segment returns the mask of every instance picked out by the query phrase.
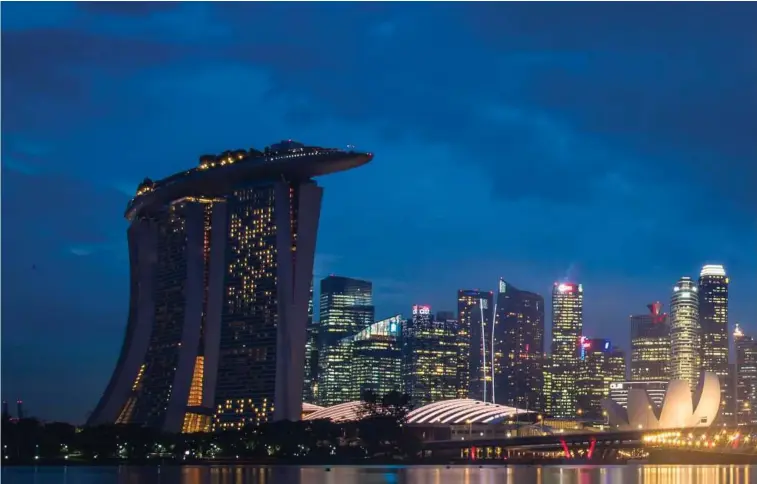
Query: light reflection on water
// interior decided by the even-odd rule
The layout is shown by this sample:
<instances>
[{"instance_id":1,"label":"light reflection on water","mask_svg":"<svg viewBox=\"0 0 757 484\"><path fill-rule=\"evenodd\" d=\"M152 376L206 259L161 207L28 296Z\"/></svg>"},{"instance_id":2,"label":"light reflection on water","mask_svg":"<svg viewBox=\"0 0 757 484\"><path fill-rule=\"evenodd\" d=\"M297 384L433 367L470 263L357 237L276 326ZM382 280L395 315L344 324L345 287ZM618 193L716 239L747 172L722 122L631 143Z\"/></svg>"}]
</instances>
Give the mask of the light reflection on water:
<instances>
[{"instance_id":1,"label":"light reflection on water","mask_svg":"<svg viewBox=\"0 0 757 484\"><path fill-rule=\"evenodd\" d=\"M757 468L746 466L554 466L547 467L533 466L489 467L397 466L276 467L235 466L123 467L8 467L2 469L2 484L243 484L479 484L638 484L757 484Z\"/></svg>"}]
</instances>

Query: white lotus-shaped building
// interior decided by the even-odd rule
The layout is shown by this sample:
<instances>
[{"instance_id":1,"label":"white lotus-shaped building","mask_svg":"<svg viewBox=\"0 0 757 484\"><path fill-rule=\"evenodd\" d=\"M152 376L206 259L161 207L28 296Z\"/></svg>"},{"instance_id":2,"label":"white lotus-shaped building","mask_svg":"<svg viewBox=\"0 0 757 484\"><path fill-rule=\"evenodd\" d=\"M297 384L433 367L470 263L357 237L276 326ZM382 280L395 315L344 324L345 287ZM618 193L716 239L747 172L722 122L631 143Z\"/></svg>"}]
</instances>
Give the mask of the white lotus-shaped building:
<instances>
[{"instance_id":1,"label":"white lotus-shaped building","mask_svg":"<svg viewBox=\"0 0 757 484\"><path fill-rule=\"evenodd\" d=\"M623 407L613 400L605 399L601 402L603 408L607 413L611 427L621 430L685 428L692 427L707 427L711 425L717 416L721 397L719 380L716 374L708 372L701 372L696 390L692 393L688 382L683 380L673 380L669 382L661 408L654 404L645 390L641 389L629 389L627 408Z\"/></svg>"}]
</instances>

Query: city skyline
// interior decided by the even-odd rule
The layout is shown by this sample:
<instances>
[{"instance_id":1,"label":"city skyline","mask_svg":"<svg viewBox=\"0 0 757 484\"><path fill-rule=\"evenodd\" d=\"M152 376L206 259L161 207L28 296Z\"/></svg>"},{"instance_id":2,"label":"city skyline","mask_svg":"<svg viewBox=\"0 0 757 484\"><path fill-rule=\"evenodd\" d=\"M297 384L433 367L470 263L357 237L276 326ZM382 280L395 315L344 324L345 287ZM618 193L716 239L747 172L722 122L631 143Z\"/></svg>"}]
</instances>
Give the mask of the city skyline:
<instances>
[{"instance_id":1,"label":"city skyline","mask_svg":"<svg viewBox=\"0 0 757 484\"><path fill-rule=\"evenodd\" d=\"M584 285L584 333L627 345L628 319L651 301L669 302L671 286L682 276L696 277L702 264L723 264L729 273L729 331L737 321L748 334L757 334L757 247L755 180L755 46L751 40L754 6L747 4L648 5L390 4L301 5L295 12L275 4L88 4L2 4L3 68L3 400L24 399L27 414L82 423L107 384L123 340L128 310L129 267L123 208L144 176L160 178L196 162L198 155L290 138L326 146L354 146L376 153L376 164L322 181L326 194L315 262L316 282L331 273L372 281L377 318L407 313L414 303L454 312L458 289L495 290L498 278L542 295L549 309L551 283L568 279ZM438 32L448 33L441 47L432 40ZM552 322L546 317L545 346ZM250 29L249 17L261 28Z\"/></svg>"}]
</instances>

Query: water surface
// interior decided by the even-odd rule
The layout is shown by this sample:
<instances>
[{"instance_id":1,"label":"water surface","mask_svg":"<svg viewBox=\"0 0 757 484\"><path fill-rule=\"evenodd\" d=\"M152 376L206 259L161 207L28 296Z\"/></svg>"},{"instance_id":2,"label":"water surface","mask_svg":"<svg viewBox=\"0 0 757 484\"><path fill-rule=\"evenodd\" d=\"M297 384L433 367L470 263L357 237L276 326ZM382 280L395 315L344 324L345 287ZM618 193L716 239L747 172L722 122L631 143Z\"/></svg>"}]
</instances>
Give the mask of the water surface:
<instances>
[{"instance_id":1,"label":"water surface","mask_svg":"<svg viewBox=\"0 0 757 484\"><path fill-rule=\"evenodd\" d=\"M217 466L148 467L7 467L2 469L2 484L247 484L487 484L653 484L757 484L757 466L630 466L518 466L506 467L484 466L457 467L435 466L368 466L298 467Z\"/></svg>"}]
</instances>

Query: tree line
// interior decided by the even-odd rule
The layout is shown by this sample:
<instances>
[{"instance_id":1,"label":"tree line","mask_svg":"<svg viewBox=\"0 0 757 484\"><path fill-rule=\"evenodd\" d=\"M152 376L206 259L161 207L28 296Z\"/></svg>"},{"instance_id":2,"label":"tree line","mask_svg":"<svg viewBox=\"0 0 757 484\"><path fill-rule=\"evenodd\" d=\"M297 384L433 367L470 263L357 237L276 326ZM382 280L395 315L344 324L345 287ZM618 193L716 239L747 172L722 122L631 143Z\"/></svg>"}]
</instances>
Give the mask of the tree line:
<instances>
[{"instance_id":1,"label":"tree line","mask_svg":"<svg viewBox=\"0 0 757 484\"><path fill-rule=\"evenodd\" d=\"M420 441L406 424L410 409L409 396L394 391L381 397L367 391L358 413L359 421L337 423L326 420L282 421L246 426L239 430L226 430L209 433L169 434L139 425L108 425L81 427L59 422L43 423L33 418L11 419L5 414L2 421L2 460L4 465L55 462L103 464L109 462L184 462L241 460L265 462L328 462L366 460L386 461L412 459L419 453Z\"/></svg>"}]
</instances>

